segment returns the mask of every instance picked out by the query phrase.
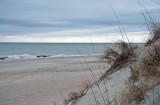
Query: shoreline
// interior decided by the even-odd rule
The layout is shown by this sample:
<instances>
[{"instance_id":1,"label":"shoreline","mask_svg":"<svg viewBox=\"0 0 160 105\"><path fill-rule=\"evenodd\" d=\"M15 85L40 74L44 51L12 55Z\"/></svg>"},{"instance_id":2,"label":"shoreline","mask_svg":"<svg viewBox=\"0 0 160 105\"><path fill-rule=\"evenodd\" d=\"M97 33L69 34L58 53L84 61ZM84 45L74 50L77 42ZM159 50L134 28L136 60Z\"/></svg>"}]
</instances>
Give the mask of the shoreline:
<instances>
[{"instance_id":1,"label":"shoreline","mask_svg":"<svg viewBox=\"0 0 160 105\"><path fill-rule=\"evenodd\" d=\"M0 70L0 74L11 73L17 73L39 71L54 71L58 72L63 71L71 71L69 72L78 71L82 71L82 67L83 65L85 69L88 70L87 67L87 65L92 66L90 67L94 70L99 69L97 65L94 65L95 63L100 61L100 56L95 57L95 56L78 56L74 56L70 57L57 57L43 58L25 59L7 60L0 60L0 65L1 69ZM103 67L105 65L102 65L102 69ZM106 64L106 62L102 63L105 64Z\"/></svg>"},{"instance_id":2,"label":"shoreline","mask_svg":"<svg viewBox=\"0 0 160 105\"><path fill-rule=\"evenodd\" d=\"M101 56L104 54L83 54L77 55L79 54L75 55L77 54L71 55L66 55L62 54L54 55L36 55L24 54L20 54L18 55L14 55L2 56L1 55L0 60L21 60L22 58L22 60L26 59L30 59L45 58L61 58L65 57L63 58L68 57L82 57L97 56Z\"/></svg>"}]
</instances>

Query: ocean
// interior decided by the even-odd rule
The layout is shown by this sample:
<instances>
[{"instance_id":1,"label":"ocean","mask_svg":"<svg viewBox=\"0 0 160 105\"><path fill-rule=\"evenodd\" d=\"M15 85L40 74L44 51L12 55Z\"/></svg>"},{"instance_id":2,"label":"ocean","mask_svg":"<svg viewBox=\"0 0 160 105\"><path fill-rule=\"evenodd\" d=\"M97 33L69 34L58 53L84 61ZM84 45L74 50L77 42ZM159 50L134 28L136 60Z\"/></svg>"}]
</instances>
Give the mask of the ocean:
<instances>
[{"instance_id":1,"label":"ocean","mask_svg":"<svg viewBox=\"0 0 160 105\"><path fill-rule=\"evenodd\" d=\"M95 55L95 54L99 55L103 54L105 49L108 47L112 47L116 46L112 43L13 43L1 42L0 45L0 59L2 60L7 59L5 60L18 59L26 59L42 57L58 57L75 56L84 56ZM139 46L144 45L141 43L134 43L134 44Z\"/></svg>"}]
</instances>

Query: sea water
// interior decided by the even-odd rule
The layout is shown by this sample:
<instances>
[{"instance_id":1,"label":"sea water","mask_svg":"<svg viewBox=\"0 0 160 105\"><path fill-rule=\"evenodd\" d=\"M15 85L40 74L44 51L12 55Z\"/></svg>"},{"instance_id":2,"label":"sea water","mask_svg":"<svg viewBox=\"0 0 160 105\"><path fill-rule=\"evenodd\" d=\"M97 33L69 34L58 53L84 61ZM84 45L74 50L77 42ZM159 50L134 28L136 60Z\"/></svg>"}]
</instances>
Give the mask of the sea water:
<instances>
[{"instance_id":1,"label":"sea water","mask_svg":"<svg viewBox=\"0 0 160 105\"><path fill-rule=\"evenodd\" d=\"M105 49L108 47L112 47L116 46L112 43L6 43L8 42L2 43L1 41L0 46L0 57L1 61L3 59L27 59L41 57L58 57L75 56L84 56L95 55L95 54L99 55L103 54ZM144 45L141 43L134 43L139 46Z\"/></svg>"}]
</instances>

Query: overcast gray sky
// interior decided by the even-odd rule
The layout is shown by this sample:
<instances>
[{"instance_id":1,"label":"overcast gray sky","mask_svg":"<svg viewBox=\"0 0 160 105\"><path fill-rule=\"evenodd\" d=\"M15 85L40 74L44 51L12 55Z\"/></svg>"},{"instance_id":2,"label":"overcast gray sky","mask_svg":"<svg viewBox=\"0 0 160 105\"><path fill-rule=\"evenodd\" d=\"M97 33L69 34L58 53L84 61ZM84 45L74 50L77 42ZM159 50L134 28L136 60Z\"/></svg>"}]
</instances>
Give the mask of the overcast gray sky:
<instances>
[{"instance_id":1,"label":"overcast gray sky","mask_svg":"<svg viewBox=\"0 0 160 105\"><path fill-rule=\"evenodd\" d=\"M0 0L0 42L92 42L90 41L97 42L111 42L116 41L121 37L117 23L117 20L113 12L108 3L108 0ZM148 34L146 26L143 17L140 13L140 8L137 0L110 0L111 4L115 10L127 34L131 41L136 42L140 42L144 41ZM143 4L156 20L160 20L160 4L156 3L151 0L139 0Z\"/></svg>"}]
</instances>

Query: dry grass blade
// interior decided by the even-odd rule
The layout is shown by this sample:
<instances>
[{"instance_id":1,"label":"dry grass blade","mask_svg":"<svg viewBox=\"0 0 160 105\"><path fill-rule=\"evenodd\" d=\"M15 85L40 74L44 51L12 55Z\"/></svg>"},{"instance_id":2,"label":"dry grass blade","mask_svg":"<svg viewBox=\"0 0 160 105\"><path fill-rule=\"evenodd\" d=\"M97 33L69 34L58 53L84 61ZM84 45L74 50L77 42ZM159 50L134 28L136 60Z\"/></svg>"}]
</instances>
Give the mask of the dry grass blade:
<instances>
[{"instance_id":1,"label":"dry grass blade","mask_svg":"<svg viewBox=\"0 0 160 105\"><path fill-rule=\"evenodd\" d=\"M142 88L139 87L135 85L132 85L131 90L131 92L133 100L138 102L143 100L144 98L144 93L142 89Z\"/></svg>"},{"instance_id":2,"label":"dry grass blade","mask_svg":"<svg viewBox=\"0 0 160 105\"><path fill-rule=\"evenodd\" d=\"M160 37L160 24L156 23L158 24L152 23L151 28L152 26L151 31L151 35L146 43L146 46L148 46L152 44L157 41Z\"/></svg>"},{"instance_id":3,"label":"dry grass blade","mask_svg":"<svg viewBox=\"0 0 160 105\"><path fill-rule=\"evenodd\" d=\"M115 44L118 44L119 49L123 52L124 51L130 48L129 44L130 46L130 44L120 40L121 41L117 41L119 42Z\"/></svg>"},{"instance_id":4,"label":"dry grass blade","mask_svg":"<svg viewBox=\"0 0 160 105\"><path fill-rule=\"evenodd\" d=\"M155 0L150 0L152 1L160 5L160 2Z\"/></svg>"},{"instance_id":5,"label":"dry grass blade","mask_svg":"<svg viewBox=\"0 0 160 105\"><path fill-rule=\"evenodd\" d=\"M153 50L152 53L149 54L148 57L144 58L142 62L142 69L144 73L145 76L150 77L155 77L159 78L160 76L159 64L160 62L160 53L159 55L160 50L160 46L155 46L154 48L154 52Z\"/></svg>"},{"instance_id":6,"label":"dry grass blade","mask_svg":"<svg viewBox=\"0 0 160 105\"><path fill-rule=\"evenodd\" d=\"M72 102L70 101L76 102L74 101L78 100L78 98L80 98L79 94L75 92L71 92L69 95L69 100L68 98L67 103Z\"/></svg>"},{"instance_id":7,"label":"dry grass blade","mask_svg":"<svg viewBox=\"0 0 160 105\"><path fill-rule=\"evenodd\" d=\"M132 58L134 54L133 51L135 47L131 46L130 44L123 41L119 41L119 42L115 44L119 45L117 46L119 50L117 51L113 49L106 50L104 55L103 59L107 59L109 63L113 63L111 64L111 68L108 70L106 72L102 78L107 75L111 72L113 72L114 69L120 68Z\"/></svg>"},{"instance_id":8,"label":"dry grass blade","mask_svg":"<svg viewBox=\"0 0 160 105\"><path fill-rule=\"evenodd\" d=\"M119 56L118 52L110 48L111 49L107 49L105 52L105 54L102 58L102 59L106 59L110 62L114 61L114 59L115 59Z\"/></svg>"},{"instance_id":9,"label":"dry grass blade","mask_svg":"<svg viewBox=\"0 0 160 105\"><path fill-rule=\"evenodd\" d=\"M146 90L144 90L146 89L141 86L138 86L133 83L129 83L127 88L127 92L125 89L124 96L125 96L124 99L121 100L126 102L124 103L129 103L126 105L129 105L134 102L139 102L143 100L144 100Z\"/></svg>"},{"instance_id":10,"label":"dry grass blade","mask_svg":"<svg viewBox=\"0 0 160 105\"><path fill-rule=\"evenodd\" d=\"M130 75L129 80L134 82L138 81L139 72L138 69L134 68L131 66L130 65L131 73L131 77Z\"/></svg>"},{"instance_id":11,"label":"dry grass blade","mask_svg":"<svg viewBox=\"0 0 160 105\"><path fill-rule=\"evenodd\" d=\"M66 104L70 102L74 103L75 102L80 98L85 95L86 92L89 87L89 85L90 84L86 83L84 88L83 88L78 92L71 92L69 95L69 97L67 101L66 99Z\"/></svg>"},{"instance_id":12,"label":"dry grass blade","mask_svg":"<svg viewBox=\"0 0 160 105\"><path fill-rule=\"evenodd\" d=\"M152 16L141 2L139 0L139 5L141 9L141 13L143 16L147 26L148 30L150 33L150 35L148 39L145 44L145 46L148 46L152 44L157 41L160 37L160 24L155 21L152 17ZM155 0L151 0L153 1Z\"/></svg>"},{"instance_id":13,"label":"dry grass blade","mask_svg":"<svg viewBox=\"0 0 160 105\"><path fill-rule=\"evenodd\" d=\"M160 46L155 46L155 56L156 62L157 60L159 64L160 60Z\"/></svg>"}]
</instances>

